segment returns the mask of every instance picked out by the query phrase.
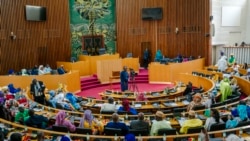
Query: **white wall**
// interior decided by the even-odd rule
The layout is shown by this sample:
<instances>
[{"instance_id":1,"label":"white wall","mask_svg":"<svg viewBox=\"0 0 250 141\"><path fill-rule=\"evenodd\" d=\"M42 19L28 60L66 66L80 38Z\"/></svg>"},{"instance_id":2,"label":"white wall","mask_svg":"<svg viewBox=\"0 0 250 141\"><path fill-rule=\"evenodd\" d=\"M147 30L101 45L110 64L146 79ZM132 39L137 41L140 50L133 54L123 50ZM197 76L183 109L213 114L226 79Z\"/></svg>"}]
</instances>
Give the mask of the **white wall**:
<instances>
[{"instance_id":1,"label":"white wall","mask_svg":"<svg viewBox=\"0 0 250 141\"><path fill-rule=\"evenodd\" d=\"M212 46L213 44L212 53L212 64L216 64L220 56L220 51L224 51L224 46L233 46L236 42L239 44L243 41L244 41L249 44L250 42L250 0L212 0L212 12L213 20L212 22L215 26L215 35L212 39ZM227 7L225 6L241 7L241 9L240 26L236 27L231 27L221 26L222 20L222 7Z\"/></svg>"},{"instance_id":2,"label":"white wall","mask_svg":"<svg viewBox=\"0 0 250 141\"><path fill-rule=\"evenodd\" d=\"M246 31L246 35L244 40L247 41L245 42L249 44L250 42L250 0L247 0L247 6L248 12L247 10L247 15L246 20L247 18L246 26L247 24Z\"/></svg>"},{"instance_id":3,"label":"white wall","mask_svg":"<svg viewBox=\"0 0 250 141\"><path fill-rule=\"evenodd\" d=\"M246 25L250 25L250 4L249 0L212 0L212 13L213 19L212 23L214 23L215 27L215 35L216 36L212 37L212 44L214 45L218 44L233 45L237 42L239 45L242 41L246 41L247 38L248 40L249 41L245 43L247 43L250 42L249 40L250 36L250 27ZM224 7L225 6L230 6L241 7L241 15L240 26L230 27L221 26L222 20L222 7Z\"/></svg>"}]
</instances>

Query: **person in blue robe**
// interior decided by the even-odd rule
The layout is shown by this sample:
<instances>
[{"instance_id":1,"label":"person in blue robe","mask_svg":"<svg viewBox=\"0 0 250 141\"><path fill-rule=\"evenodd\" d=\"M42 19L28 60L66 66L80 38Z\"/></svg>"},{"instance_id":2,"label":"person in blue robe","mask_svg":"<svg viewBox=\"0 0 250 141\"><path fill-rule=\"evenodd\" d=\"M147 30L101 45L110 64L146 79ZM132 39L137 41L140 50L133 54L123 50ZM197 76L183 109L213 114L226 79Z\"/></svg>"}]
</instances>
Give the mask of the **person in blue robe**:
<instances>
[{"instance_id":1,"label":"person in blue robe","mask_svg":"<svg viewBox=\"0 0 250 141\"><path fill-rule=\"evenodd\" d=\"M120 81L121 87L121 91L125 91L128 90L128 83L129 75L127 71L127 67L125 66L124 65L123 70L120 74Z\"/></svg>"},{"instance_id":2,"label":"person in blue robe","mask_svg":"<svg viewBox=\"0 0 250 141\"><path fill-rule=\"evenodd\" d=\"M159 49L156 53L155 60L157 62L161 62L159 61L163 59L163 58L162 54L160 50Z\"/></svg>"}]
</instances>

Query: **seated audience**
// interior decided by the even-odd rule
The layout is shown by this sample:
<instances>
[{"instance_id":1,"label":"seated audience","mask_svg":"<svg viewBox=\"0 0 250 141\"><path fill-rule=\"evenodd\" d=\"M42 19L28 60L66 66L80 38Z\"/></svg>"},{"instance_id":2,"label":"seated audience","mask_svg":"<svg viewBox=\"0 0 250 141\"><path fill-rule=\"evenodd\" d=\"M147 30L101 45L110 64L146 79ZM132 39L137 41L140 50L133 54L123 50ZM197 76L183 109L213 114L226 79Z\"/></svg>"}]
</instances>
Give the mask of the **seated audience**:
<instances>
[{"instance_id":1,"label":"seated audience","mask_svg":"<svg viewBox=\"0 0 250 141\"><path fill-rule=\"evenodd\" d=\"M29 112L29 117L28 117L26 121L25 119L25 125L31 126L33 127L45 129L47 125L48 121L48 118L41 115L36 115L33 109L30 109Z\"/></svg>"},{"instance_id":2,"label":"seated audience","mask_svg":"<svg viewBox=\"0 0 250 141\"><path fill-rule=\"evenodd\" d=\"M225 78L220 82L220 88L221 96L221 100L220 101L222 102L227 99L228 96L232 95L232 88L231 88L229 79L227 77L223 77Z\"/></svg>"},{"instance_id":3,"label":"seated audience","mask_svg":"<svg viewBox=\"0 0 250 141\"><path fill-rule=\"evenodd\" d=\"M231 53L228 61L228 66L232 66L235 62L236 60L233 53Z\"/></svg>"},{"instance_id":4,"label":"seated audience","mask_svg":"<svg viewBox=\"0 0 250 141\"><path fill-rule=\"evenodd\" d=\"M22 69L21 71L21 75L24 76L28 76L29 75L27 71L27 69Z\"/></svg>"},{"instance_id":5,"label":"seated audience","mask_svg":"<svg viewBox=\"0 0 250 141\"><path fill-rule=\"evenodd\" d=\"M60 74L61 75L66 73L66 72L63 65L61 65L57 70L58 74Z\"/></svg>"},{"instance_id":6,"label":"seated audience","mask_svg":"<svg viewBox=\"0 0 250 141\"><path fill-rule=\"evenodd\" d=\"M121 129L123 134L126 135L128 133L128 129L127 125L123 122L119 122L119 115L117 113L113 113L112 117L112 121L108 122L106 126L104 127L111 128Z\"/></svg>"},{"instance_id":7,"label":"seated audience","mask_svg":"<svg viewBox=\"0 0 250 141\"><path fill-rule=\"evenodd\" d=\"M84 114L80 122L79 127L86 128L91 128L93 132L93 134L102 134L104 127L102 123L92 115L92 111L90 110L86 110L85 109Z\"/></svg>"},{"instance_id":8,"label":"seated audience","mask_svg":"<svg viewBox=\"0 0 250 141\"><path fill-rule=\"evenodd\" d=\"M200 119L196 118L195 113L195 111L190 110L188 113L188 119L184 121L184 122L180 130L180 133L182 133L186 134L189 128L192 127L198 127L203 125L202 121Z\"/></svg>"},{"instance_id":9,"label":"seated audience","mask_svg":"<svg viewBox=\"0 0 250 141\"><path fill-rule=\"evenodd\" d=\"M77 98L73 93L69 93L68 91L68 94L67 92L65 97L69 102L70 103L68 104L71 108L71 104L73 106L72 109L75 110L73 109L78 110L82 107L78 104L80 103L77 103Z\"/></svg>"},{"instance_id":10,"label":"seated audience","mask_svg":"<svg viewBox=\"0 0 250 141\"><path fill-rule=\"evenodd\" d=\"M108 103L104 103L101 107L100 111L102 112L103 111L111 111L115 112L116 110L116 105L114 103L114 99L111 97L108 98Z\"/></svg>"},{"instance_id":11,"label":"seated audience","mask_svg":"<svg viewBox=\"0 0 250 141\"><path fill-rule=\"evenodd\" d=\"M211 131L210 130L211 125L218 123L223 123L223 122L220 117L220 114L217 109L211 109L210 116L210 117L206 119L205 126L204 126L207 131Z\"/></svg>"},{"instance_id":12,"label":"seated audience","mask_svg":"<svg viewBox=\"0 0 250 141\"><path fill-rule=\"evenodd\" d=\"M241 121L245 121L248 120L248 108L250 107L247 106L245 101L240 101L236 108L237 109L232 110L232 115L233 113L234 117L238 117L237 116L239 117ZM234 111L235 110L237 111Z\"/></svg>"},{"instance_id":13,"label":"seated audience","mask_svg":"<svg viewBox=\"0 0 250 141\"><path fill-rule=\"evenodd\" d=\"M8 90L11 94L15 94L21 91L21 88L15 88L13 84L12 83L8 85Z\"/></svg>"},{"instance_id":14,"label":"seated audience","mask_svg":"<svg viewBox=\"0 0 250 141\"><path fill-rule=\"evenodd\" d=\"M52 70L49 64L46 64L45 68L44 66L44 71L46 74L50 74L52 71Z\"/></svg>"},{"instance_id":15,"label":"seated audience","mask_svg":"<svg viewBox=\"0 0 250 141\"><path fill-rule=\"evenodd\" d=\"M238 124L240 121L240 119L238 118L234 118L233 115L228 115L228 117L226 123L226 129L235 128Z\"/></svg>"},{"instance_id":16,"label":"seated audience","mask_svg":"<svg viewBox=\"0 0 250 141\"><path fill-rule=\"evenodd\" d=\"M74 132L76 127L74 126L76 125L72 124L69 120L66 120L66 116L67 116L65 111L61 110L57 113L56 118L55 125L58 126L66 126L70 132Z\"/></svg>"},{"instance_id":17,"label":"seated audience","mask_svg":"<svg viewBox=\"0 0 250 141\"><path fill-rule=\"evenodd\" d=\"M38 75L38 66L36 64L32 69L31 71L31 75Z\"/></svg>"},{"instance_id":18,"label":"seated audience","mask_svg":"<svg viewBox=\"0 0 250 141\"><path fill-rule=\"evenodd\" d=\"M202 102L203 106L204 104L206 108L211 108L211 105L215 103L216 101L215 102L215 97L213 93L211 91L208 95L208 98L204 101Z\"/></svg>"},{"instance_id":19,"label":"seated audience","mask_svg":"<svg viewBox=\"0 0 250 141\"><path fill-rule=\"evenodd\" d=\"M156 53L155 60L156 62L160 62L161 59L162 61L163 56L160 50L159 49Z\"/></svg>"},{"instance_id":20,"label":"seated audience","mask_svg":"<svg viewBox=\"0 0 250 141\"><path fill-rule=\"evenodd\" d=\"M183 93L184 96L190 94L191 93L193 88L192 83L193 82L188 82L188 84L187 84L185 89Z\"/></svg>"},{"instance_id":21,"label":"seated audience","mask_svg":"<svg viewBox=\"0 0 250 141\"><path fill-rule=\"evenodd\" d=\"M138 93L136 96L136 101L147 101L147 99L144 93Z\"/></svg>"},{"instance_id":22,"label":"seated audience","mask_svg":"<svg viewBox=\"0 0 250 141\"><path fill-rule=\"evenodd\" d=\"M131 129L140 130L145 130L149 131L150 125L149 123L151 122L149 121L144 120L144 113L140 112L138 115L138 119L136 120L131 121L130 126Z\"/></svg>"},{"instance_id":23,"label":"seated audience","mask_svg":"<svg viewBox=\"0 0 250 141\"><path fill-rule=\"evenodd\" d=\"M128 100L126 99L125 98L122 102L122 106L119 107L118 112L120 111L123 112L125 111L129 113L127 114L137 115L137 113L136 109L130 107L130 104Z\"/></svg>"},{"instance_id":24,"label":"seated audience","mask_svg":"<svg viewBox=\"0 0 250 141\"><path fill-rule=\"evenodd\" d=\"M42 65L40 65L38 69L38 75L42 75L46 74L44 70L44 66Z\"/></svg>"},{"instance_id":25,"label":"seated audience","mask_svg":"<svg viewBox=\"0 0 250 141\"><path fill-rule=\"evenodd\" d=\"M238 62L234 62L234 64L230 67L234 70L232 71L238 71L240 67L237 63Z\"/></svg>"},{"instance_id":26,"label":"seated audience","mask_svg":"<svg viewBox=\"0 0 250 141\"><path fill-rule=\"evenodd\" d=\"M163 128L167 128L171 129L172 128L170 122L166 120L165 121L165 116L163 112L159 111L157 111L155 115L155 120L152 121L152 124L150 134L152 136L157 136L158 134L158 130Z\"/></svg>"},{"instance_id":27,"label":"seated audience","mask_svg":"<svg viewBox=\"0 0 250 141\"><path fill-rule=\"evenodd\" d=\"M11 133L9 137L9 141L22 141L22 134L17 132L12 132L14 133Z\"/></svg>"},{"instance_id":28,"label":"seated audience","mask_svg":"<svg viewBox=\"0 0 250 141\"><path fill-rule=\"evenodd\" d=\"M202 102L202 98L200 93L198 93L193 96L193 101L189 103L188 108L187 106L187 111L193 110L195 106L198 106L203 105Z\"/></svg>"},{"instance_id":29,"label":"seated audience","mask_svg":"<svg viewBox=\"0 0 250 141\"><path fill-rule=\"evenodd\" d=\"M16 112L15 118L15 122L17 122L21 124L25 123L24 122L24 118L25 119L29 116L28 112L29 110L22 106L19 106L18 110L20 111L17 113Z\"/></svg>"},{"instance_id":30,"label":"seated audience","mask_svg":"<svg viewBox=\"0 0 250 141\"><path fill-rule=\"evenodd\" d=\"M218 65L218 70L222 72L225 72L228 67L227 62L227 57L226 56L222 56L218 61L216 65L217 67Z\"/></svg>"}]
</instances>

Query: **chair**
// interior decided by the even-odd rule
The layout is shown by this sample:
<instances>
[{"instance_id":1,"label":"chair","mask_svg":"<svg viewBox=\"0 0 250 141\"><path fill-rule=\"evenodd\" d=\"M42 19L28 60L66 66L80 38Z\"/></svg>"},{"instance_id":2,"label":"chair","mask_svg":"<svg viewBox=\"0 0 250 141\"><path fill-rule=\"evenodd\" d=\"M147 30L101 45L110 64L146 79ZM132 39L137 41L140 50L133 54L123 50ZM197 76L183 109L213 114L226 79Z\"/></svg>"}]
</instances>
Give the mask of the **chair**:
<instances>
[{"instance_id":1,"label":"chair","mask_svg":"<svg viewBox=\"0 0 250 141\"><path fill-rule=\"evenodd\" d=\"M77 127L75 131L77 134L87 134L91 135L92 133L92 129L90 128L83 128Z\"/></svg>"},{"instance_id":2,"label":"chair","mask_svg":"<svg viewBox=\"0 0 250 141\"><path fill-rule=\"evenodd\" d=\"M121 136L122 134L122 130L121 129L113 128L105 127L104 130L104 134L107 135L114 135Z\"/></svg>"},{"instance_id":3,"label":"chair","mask_svg":"<svg viewBox=\"0 0 250 141\"><path fill-rule=\"evenodd\" d=\"M200 133L203 128L204 130L204 127L202 126L198 126L200 127L192 127L188 128L187 133L188 134L196 133Z\"/></svg>"},{"instance_id":4,"label":"chair","mask_svg":"<svg viewBox=\"0 0 250 141\"><path fill-rule=\"evenodd\" d=\"M179 116L181 116L182 111L183 112L187 112L187 108L185 107L183 108L174 108L173 111L173 115L174 117Z\"/></svg>"},{"instance_id":5,"label":"chair","mask_svg":"<svg viewBox=\"0 0 250 141\"><path fill-rule=\"evenodd\" d=\"M216 124L212 124L210 128L210 131L213 131L224 130L226 125L225 123L214 123Z\"/></svg>"},{"instance_id":6,"label":"chair","mask_svg":"<svg viewBox=\"0 0 250 141\"><path fill-rule=\"evenodd\" d=\"M149 135L149 131L147 130L139 130L133 129L129 129L129 133L134 134L136 136L141 136L139 135L144 136L148 136Z\"/></svg>"},{"instance_id":7,"label":"chair","mask_svg":"<svg viewBox=\"0 0 250 141\"><path fill-rule=\"evenodd\" d=\"M193 108L194 111L198 110L202 110L205 109L205 105L198 105L194 107Z\"/></svg>"},{"instance_id":8,"label":"chair","mask_svg":"<svg viewBox=\"0 0 250 141\"><path fill-rule=\"evenodd\" d=\"M101 111L100 114L106 114L111 115L115 112L113 111Z\"/></svg>"},{"instance_id":9,"label":"chair","mask_svg":"<svg viewBox=\"0 0 250 141\"><path fill-rule=\"evenodd\" d=\"M241 123L240 121L236 127L240 127L250 125L250 121L241 121Z\"/></svg>"},{"instance_id":10,"label":"chair","mask_svg":"<svg viewBox=\"0 0 250 141\"><path fill-rule=\"evenodd\" d=\"M158 135L160 136L165 134L166 135L176 135L176 129L174 128L171 129L167 128L163 128L158 130Z\"/></svg>"},{"instance_id":11,"label":"chair","mask_svg":"<svg viewBox=\"0 0 250 141\"><path fill-rule=\"evenodd\" d=\"M52 128L54 131L63 132L67 133L69 131L67 127L65 126L61 126L53 125Z\"/></svg>"},{"instance_id":12,"label":"chair","mask_svg":"<svg viewBox=\"0 0 250 141\"><path fill-rule=\"evenodd\" d=\"M214 104L213 105L212 103L211 108L218 107L224 105L224 103L223 102L219 102Z\"/></svg>"}]
</instances>

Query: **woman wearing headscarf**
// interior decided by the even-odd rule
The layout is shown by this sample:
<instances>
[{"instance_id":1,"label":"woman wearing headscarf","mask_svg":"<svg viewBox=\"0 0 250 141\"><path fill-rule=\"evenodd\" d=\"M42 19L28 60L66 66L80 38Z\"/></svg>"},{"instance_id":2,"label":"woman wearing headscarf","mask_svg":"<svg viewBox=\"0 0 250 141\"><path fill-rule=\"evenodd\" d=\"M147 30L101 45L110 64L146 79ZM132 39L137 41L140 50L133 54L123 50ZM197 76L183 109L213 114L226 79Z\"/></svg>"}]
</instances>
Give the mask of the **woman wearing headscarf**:
<instances>
[{"instance_id":1,"label":"woman wearing headscarf","mask_svg":"<svg viewBox=\"0 0 250 141\"><path fill-rule=\"evenodd\" d=\"M227 99L228 96L232 95L232 88L231 88L229 79L227 77L223 77L225 78L220 82L220 86L221 98L221 102L222 102Z\"/></svg>"},{"instance_id":2,"label":"woman wearing headscarf","mask_svg":"<svg viewBox=\"0 0 250 141\"><path fill-rule=\"evenodd\" d=\"M137 93L136 100L137 101L147 101L147 99L144 93L139 93L138 95Z\"/></svg>"},{"instance_id":3,"label":"woman wearing headscarf","mask_svg":"<svg viewBox=\"0 0 250 141\"><path fill-rule=\"evenodd\" d=\"M92 112L91 110L85 110L83 117L80 122L79 127L84 128L91 128L93 132L93 134L101 134L103 132L104 128L103 124L97 119L93 117Z\"/></svg>"},{"instance_id":4,"label":"woman wearing headscarf","mask_svg":"<svg viewBox=\"0 0 250 141\"><path fill-rule=\"evenodd\" d=\"M226 56L222 56L218 61L216 66L218 66L218 71L219 69L222 73L223 72L228 68L227 63L227 57Z\"/></svg>"},{"instance_id":5,"label":"woman wearing headscarf","mask_svg":"<svg viewBox=\"0 0 250 141\"><path fill-rule=\"evenodd\" d=\"M138 114L136 110L136 109L130 107L130 104L128 100L126 99L125 98L122 102L122 106L119 107L118 112L120 111L123 112L125 111L129 113L129 114L136 115Z\"/></svg>"},{"instance_id":6,"label":"woman wearing headscarf","mask_svg":"<svg viewBox=\"0 0 250 141\"><path fill-rule=\"evenodd\" d=\"M191 102L190 103L187 108L187 111L193 110L195 106L199 106L204 104L202 104L202 99L201 94L198 93L193 96L193 101Z\"/></svg>"},{"instance_id":7,"label":"woman wearing headscarf","mask_svg":"<svg viewBox=\"0 0 250 141\"><path fill-rule=\"evenodd\" d=\"M60 126L66 126L69 130L70 132L74 132L76 127L75 128L75 124L74 126L70 121L65 119L66 118L66 114L65 111L61 110L57 113L56 118L56 120L55 125Z\"/></svg>"},{"instance_id":8,"label":"woman wearing headscarf","mask_svg":"<svg viewBox=\"0 0 250 141\"><path fill-rule=\"evenodd\" d=\"M245 121L248 120L248 111L247 113L248 109L247 111L248 106L247 106L245 101L240 101L239 104L238 103L236 110L237 108L237 112L239 117L241 121Z\"/></svg>"},{"instance_id":9,"label":"woman wearing headscarf","mask_svg":"<svg viewBox=\"0 0 250 141\"><path fill-rule=\"evenodd\" d=\"M210 117L206 119L205 126L205 128L208 130L206 131L210 131L211 124L212 125L218 123L223 123L222 119L221 121L220 115L217 109L211 109L211 114L210 112L211 116Z\"/></svg>"}]
</instances>

